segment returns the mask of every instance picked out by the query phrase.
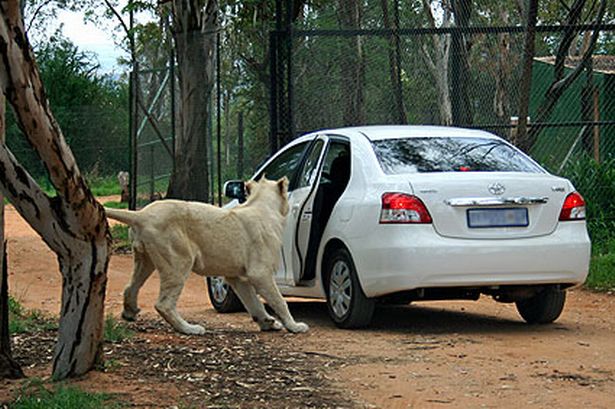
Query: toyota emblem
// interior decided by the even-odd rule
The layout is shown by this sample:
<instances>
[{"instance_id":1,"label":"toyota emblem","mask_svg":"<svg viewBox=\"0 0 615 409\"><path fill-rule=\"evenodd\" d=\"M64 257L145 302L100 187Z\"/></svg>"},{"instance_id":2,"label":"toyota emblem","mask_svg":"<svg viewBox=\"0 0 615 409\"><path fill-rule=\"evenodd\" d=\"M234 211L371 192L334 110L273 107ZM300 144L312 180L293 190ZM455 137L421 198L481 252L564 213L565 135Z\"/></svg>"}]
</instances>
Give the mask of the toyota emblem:
<instances>
[{"instance_id":1,"label":"toyota emblem","mask_svg":"<svg viewBox=\"0 0 615 409\"><path fill-rule=\"evenodd\" d=\"M491 194L496 195L501 195L505 192L505 188L502 184L498 183L493 183L488 186L488 190Z\"/></svg>"}]
</instances>

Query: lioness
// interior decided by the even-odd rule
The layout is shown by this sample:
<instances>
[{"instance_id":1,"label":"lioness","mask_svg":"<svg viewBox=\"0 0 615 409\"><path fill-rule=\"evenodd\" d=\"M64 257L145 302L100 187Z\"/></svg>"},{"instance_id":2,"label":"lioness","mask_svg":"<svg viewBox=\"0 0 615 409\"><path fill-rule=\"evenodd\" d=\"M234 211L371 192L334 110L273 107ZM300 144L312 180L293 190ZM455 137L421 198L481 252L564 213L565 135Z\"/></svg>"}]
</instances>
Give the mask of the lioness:
<instances>
[{"instance_id":1,"label":"lioness","mask_svg":"<svg viewBox=\"0 0 615 409\"><path fill-rule=\"evenodd\" d=\"M277 181L262 180L246 182L246 188L249 196L245 203L232 209L219 208L208 204L175 200L163 200L152 203L138 211L106 209L107 216L129 225L132 229L132 243L134 255L134 270L131 281L124 291L124 308L122 316L128 320L134 320L139 311L137 304L137 297L140 288L156 268L160 273L160 292L155 308L163 318L179 332L187 334L204 334L204 327L187 323L176 311L176 303L191 270L200 275L224 276L262 331L279 330L283 327L276 319L267 313L257 293L265 299L287 330L295 333L308 331L308 325L294 320L274 281L273 273L280 263L281 239L288 209L287 192L289 180L285 177Z\"/></svg>"}]
</instances>

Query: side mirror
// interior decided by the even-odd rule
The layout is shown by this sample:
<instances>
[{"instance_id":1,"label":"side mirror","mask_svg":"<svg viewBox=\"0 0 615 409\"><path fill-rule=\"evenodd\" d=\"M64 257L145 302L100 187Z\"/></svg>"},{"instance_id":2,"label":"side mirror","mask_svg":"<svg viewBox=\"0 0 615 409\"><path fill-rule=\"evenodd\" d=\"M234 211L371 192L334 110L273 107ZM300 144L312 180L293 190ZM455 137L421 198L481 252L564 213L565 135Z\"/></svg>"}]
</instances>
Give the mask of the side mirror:
<instances>
[{"instance_id":1,"label":"side mirror","mask_svg":"<svg viewBox=\"0 0 615 409\"><path fill-rule=\"evenodd\" d=\"M232 199L237 199L241 203L245 202L246 198L245 185L243 180L231 180L225 182L224 187L225 196Z\"/></svg>"}]
</instances>

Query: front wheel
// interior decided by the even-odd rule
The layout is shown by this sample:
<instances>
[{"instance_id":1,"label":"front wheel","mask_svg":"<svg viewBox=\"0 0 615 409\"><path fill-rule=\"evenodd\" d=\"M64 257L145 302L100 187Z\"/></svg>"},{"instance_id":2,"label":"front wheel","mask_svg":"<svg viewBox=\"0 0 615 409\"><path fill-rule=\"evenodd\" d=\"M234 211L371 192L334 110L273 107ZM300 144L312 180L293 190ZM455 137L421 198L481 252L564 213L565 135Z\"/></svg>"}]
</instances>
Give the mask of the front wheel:
<instances>
[{"instance_id":1,"label":"front wheel","mask_svg":"<svg viewBox=\"0 0 615 409\"><path fill-rule=\"evenodd\" d=\"M220 313L229 313L243 311L244 309L243 305L238 297L224 279L223 277L206 277L208 292L211 303L216 311Z\"/></svg>"},{"instance_id":2,"label":"front wheel","mask_svg":"<svg viewBox=\"0 0 615 409\"><path fill-rule=\"evenodd\" d=\"M549 288L537 294L530 298L516 302L516 306L519 313L526 322L530 324L546 324L551 323L557 319L561 314L564 307L566 296L565 291L553 288Z\"/></svg>"},{"instance_id":3,"label":"front wheel","mask_svg":"<svg viewBox=\"0 0 615 409\"><path fill-rule=\"evenodd\" d=\"M338 249L332 254L327 263L325 280L327 297L327 303L329 314L336 326L347 329L367 326L371 321L375 306L374 300L367 298L363 292L358 279L352 258L346 249Z\"/></svg>"}]
</instances>

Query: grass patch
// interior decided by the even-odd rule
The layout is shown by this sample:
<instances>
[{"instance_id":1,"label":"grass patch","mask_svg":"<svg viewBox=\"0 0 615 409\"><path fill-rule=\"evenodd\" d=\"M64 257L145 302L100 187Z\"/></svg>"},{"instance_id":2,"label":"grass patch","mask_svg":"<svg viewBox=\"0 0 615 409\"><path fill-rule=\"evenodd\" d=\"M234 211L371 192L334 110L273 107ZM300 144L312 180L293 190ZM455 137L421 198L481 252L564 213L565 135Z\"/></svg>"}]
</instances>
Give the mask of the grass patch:
<instances>
[{"instance_id":1,"label":"grass patch","mask_svg":"<svg viewBox=\"0 0 615 409\"><path fill-rule=\"evenodd\" d=\"M121 224L117 224L110 227L110 232L111 230L113 251L120 253L126 253L131 251L132 247L131 241L129 235L129 226Z\"/></svg>"},{"instance_id":2,"label":"grass patch","mask_svg":"<svg viewBox=\"0 0 615 409\"><path fill-rule=\"evenodd\" d=\"M30 333L57 329L57 323L44 315L44 314L37 310L27 310L13 297L9 296L9 334Z\"/></svg>"},{"instance_id":3,"label":"grass patch","mask_svg":"<svg viewBox=\"0 0 615 409\"><path fill-rule=\"evenodd\" d=\"M590 272L585 285L589 288L602 291L606 291L615 289L615 239L612 239L603 244L599 244L594 246L590 267Z\"/></svg>"},{"instance_id":4,"label":"grass patch","mask_svg":"<svg viewBox=\"0 0 615 409\"><path fill-rule=\"evenodd\" d=\"M86 175L86 179L89 186L94 196L102 196L121 195L121 188L116 176L106 176Z\"/></svg>"},{"instance_id":5,"label":"grass patch","mask_svg":"<svg viewBox=\"0 0 615 409\"><path fill-rule=\"evenodd\" d=\"M40 379L33 379L26 383L20 392L18 397L8 406L13 409L53 409L76 408L84 409L107 408L120 408L125 406L112 395L104 393L93 393L87 392L75 387L60 385L47 389Z\"/></svg>"},{"instance_id":6,"label":"grass patch","mask_svg":"<svg viewBox=\"0 0 615 409\"><path fill-rule=\"evenodd\" d=\"M126 202L108 201L110 202L106 202L103 204L105 208L106 207L116 209L127 209L128 207L128 203Z\"/></svg>"},{"instance_id":7,"label":"grass patch","mask_svg":"<svg viewBox=\"0 0 615 409\"><path fill-rule=\"evenodd\" d=\"M126 327L123 323L119 321L113 316L110 315L106 317L104 327L104 339L106 342L117 343L121 342L133 336L134 332Z\"/></svg>"}]
</instances>

